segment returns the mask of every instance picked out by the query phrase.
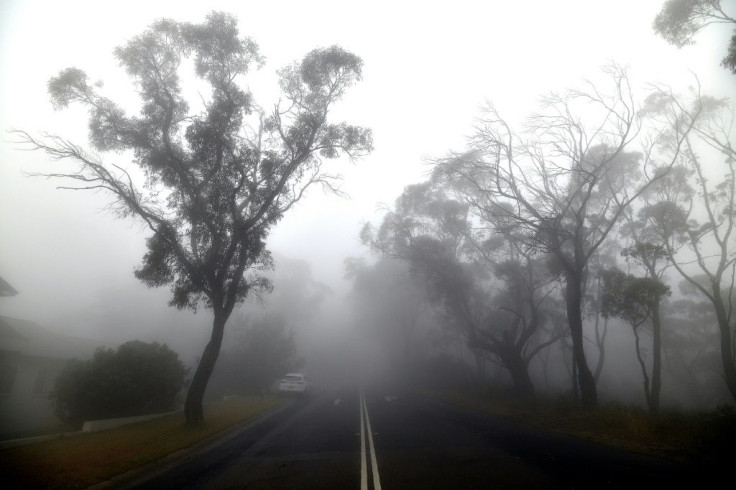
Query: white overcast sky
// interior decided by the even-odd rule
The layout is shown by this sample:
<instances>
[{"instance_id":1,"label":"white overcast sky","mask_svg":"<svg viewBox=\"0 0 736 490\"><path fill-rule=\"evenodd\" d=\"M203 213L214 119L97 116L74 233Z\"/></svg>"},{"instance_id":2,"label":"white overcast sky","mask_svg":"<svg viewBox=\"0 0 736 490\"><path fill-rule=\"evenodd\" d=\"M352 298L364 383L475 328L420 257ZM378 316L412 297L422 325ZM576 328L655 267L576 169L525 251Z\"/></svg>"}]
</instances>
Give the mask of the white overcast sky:
<instances>
[{"instance_id":1,"label":"white overcast sky","mask_svg":"<svg viewBox=\"0 0 736 490\"><path fill-rule=\"evenodd\" d=\"M149 292L131 276L144 251L145 232L136 222L117 220L104 211L105 195L56 190L53 182L23 176L46 165L44 154L20 151L6 131L13 128L58 134L84 144L87 133L82 110L52 111L46 91L47 80L67 66L78 66L105 83L109 95L130 90L125 76L113 60L111 51L161 16L199 23L211 9L231 12L239 18L241 32L257 41L269 62L251 84L262 105L272 104L274 94L267 89L274 71L316 47L338 44L364 58L364 80L352 90L334 116L374 129L375 153L355 163L335 162L345 176L344 187L351 200L324 195L318 187L276 227L269 241L272 252L312 263L314 278L340 289L344 257L365 254L356 237L363 222L380 219L379 203L391 203L406 185L421 181L426 171L425 159L461 147L480 106L488 99L512 120L532 110L540 94L579 83L583 77L595 77L599 67L612 60L628 66L636 86L659 81L683 87L697 74L706 93L732 97L736 79L720 66L731 31L719 25L700 34L696 45L678 50L657 37L650 26L662 0L498 1L389 2L309 1L128 1L124 2L0 0L0 157L0 274L22 293L15 298L0 298L0 312L36 321L77 334L85 333L75 322L94 309L109 311L136 309L133 299L155 296L165 310L166 293Z\"/></svg>"}]
</instances>

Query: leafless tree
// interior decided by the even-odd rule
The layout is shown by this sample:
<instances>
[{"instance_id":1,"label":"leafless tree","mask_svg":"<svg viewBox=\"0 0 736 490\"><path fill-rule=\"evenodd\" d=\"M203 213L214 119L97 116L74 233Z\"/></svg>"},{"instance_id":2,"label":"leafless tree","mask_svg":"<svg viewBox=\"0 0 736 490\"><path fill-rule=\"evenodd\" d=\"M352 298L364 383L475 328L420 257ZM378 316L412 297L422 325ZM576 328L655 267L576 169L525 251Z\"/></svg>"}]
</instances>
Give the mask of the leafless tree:
<instances>
[{"instance_id":1,"label":"leafless tree","mask_svg":"<svg viewBox=\"0 0 736 490\"><path fill-rule=\"evenodd\" d=\"M681 168L676 172L672 172L652 189L649 204L642 212L652 230L657 233L674 267L686 281L707 298L713 306L719 330L721 357L725 381L732 396L736 399L736 351L734 289L736 262L736 240L733 232L736 221L736 153L734 135L736 128L734 110L725 101L702 95L696 90L689 99L677 96L665 88L656 93L657 110L682 113L693 119L698 112L698 120L684 140L683 151L678 152Z\"/></svg>"},{"instance_id":2,"label":"leafless tree","mask_svg":"<svg viewBox=\"0 0 736 490\"><path fill-rule=\"evenodd\" d=\"M499 233L514 232L524 246L550 253L565 284L565 302L582 402L585 407L597 405L597 393L594 379L586 361L583 339L583 298L588 272L588 263L616 225L625 209L653 182L663 177L676 158L657 162L649 151L634 152L633 148L642 138L650 148L664 135L657 125L644 127L627 73L620 67L612 66L605 69L610 88L606 93L590 82L583 90L571 90L543 98L539 112L530 116L521 133L516 133L491 105L485 110L466 153L455 154L436 163L434 180L460 190L464 199L474 214L496 224ZM689 113L673 136L677 145L681 145L696 115Z\"/></svg>"}]
</instances>

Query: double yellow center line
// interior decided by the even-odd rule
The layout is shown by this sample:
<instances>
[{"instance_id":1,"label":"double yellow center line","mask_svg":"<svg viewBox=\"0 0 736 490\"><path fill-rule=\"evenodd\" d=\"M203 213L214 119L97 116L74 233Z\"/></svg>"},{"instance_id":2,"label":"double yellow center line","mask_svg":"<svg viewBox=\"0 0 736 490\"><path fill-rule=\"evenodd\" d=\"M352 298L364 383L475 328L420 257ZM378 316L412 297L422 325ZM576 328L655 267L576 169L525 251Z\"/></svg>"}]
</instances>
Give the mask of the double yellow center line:
<instances>
[{"instance_id":1,"label":"double yellow center line","mask_svg":"<svg viewBox=\"0 0 736 490\"><path fill-rule=\"evenodd\" d=\"M374 490L381 490L380 480L373 439L373 435L370 422L365 396L362 389L359 394L360 403L361 435L361 490L368 490L368 471L367 473L368 461L366 451L366 434L367 434L370 456L370 462L372 473L373 486Z\"/></svg>"}]
</instances>

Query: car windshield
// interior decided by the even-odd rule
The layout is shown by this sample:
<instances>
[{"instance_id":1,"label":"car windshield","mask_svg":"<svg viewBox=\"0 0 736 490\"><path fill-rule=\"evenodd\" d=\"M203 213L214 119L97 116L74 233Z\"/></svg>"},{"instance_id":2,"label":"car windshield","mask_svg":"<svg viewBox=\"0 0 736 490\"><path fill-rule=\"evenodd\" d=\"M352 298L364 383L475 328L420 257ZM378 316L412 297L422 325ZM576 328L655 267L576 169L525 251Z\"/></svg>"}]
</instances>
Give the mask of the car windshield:
<instances>
[{"instance_id":1,"label":"car windshield","mask_svg":"<svg viewBox=\"0 0 736 490\"><path fill-rule=\"evenodd\" d=\"M301 376L295 375L290 375L283 378L283 382L299 382L303 381L303 378Z\"/></svg>"}]
</instances>

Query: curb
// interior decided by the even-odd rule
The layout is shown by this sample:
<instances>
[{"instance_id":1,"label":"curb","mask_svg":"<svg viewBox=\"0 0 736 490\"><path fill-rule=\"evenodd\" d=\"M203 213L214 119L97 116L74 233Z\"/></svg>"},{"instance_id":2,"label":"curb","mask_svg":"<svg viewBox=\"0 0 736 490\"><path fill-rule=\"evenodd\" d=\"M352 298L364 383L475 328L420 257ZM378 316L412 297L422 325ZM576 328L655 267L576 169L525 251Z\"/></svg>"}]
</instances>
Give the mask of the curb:
<instances>
[{"instance_id":1,"label":"curb","mask_svg":"<svg viewBox=\"0 0 736 490\"><path fill-rule=\"evenodd\" d=\"M182 410L171 411L128 417L109 419L101 419L84 422L82 429L75 431L71 431L37 436L4 440L0 441L0 450L8 449L40 442L57 439L61 439L78 436L87 433L95 432L114 429L123 426L154 419L176 413L182 412Z\"/></svg>"},{"instance_id":2,"label":"curb","mask_svg":"<svg viewBox=\"0 0 736 490\"><path fill-rule=\"evenodd\" d=\"M81 432L86 433L108 430L128 425L146 421L181 412L183 410L176 410L172 411L164 412L136 416L93 420L84 422Z\"/></svg>"}]
</instances>

